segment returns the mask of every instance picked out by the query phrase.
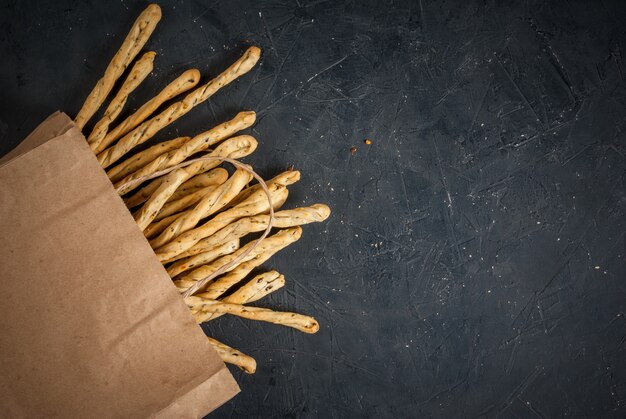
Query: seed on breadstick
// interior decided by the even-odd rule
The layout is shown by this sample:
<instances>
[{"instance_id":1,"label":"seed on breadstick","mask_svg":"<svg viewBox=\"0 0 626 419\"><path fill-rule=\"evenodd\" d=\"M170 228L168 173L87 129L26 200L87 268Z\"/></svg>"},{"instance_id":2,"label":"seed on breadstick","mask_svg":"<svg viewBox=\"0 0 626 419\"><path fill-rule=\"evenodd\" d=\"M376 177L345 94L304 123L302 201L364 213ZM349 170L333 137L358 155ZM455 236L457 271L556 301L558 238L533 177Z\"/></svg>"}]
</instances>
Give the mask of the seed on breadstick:
<instances>
[{"instance_id":1,"label":"seed on breadstick","mask_svg":"<svg viewBox=\"0 0 626 419\"><path fill-rule=\"evenodd\" d=\"M250 180L252 177L250 173L241 169L237 169L233 175L223 184L219 186L213 191L199 201L194 208L178 218L169 226L156 238L150 241L152 247L157 248L165 245L186 231L195 227L200 220L213 214L225 207L232 198L237 195Z\"/></svg>"},{"instance_id":2,"label":"seed on breadstick","mask_svg":"<svg viewBox=\"0 0 626 419\"><path fill-rule=\"evenodd\" d=\"M279 185L286 186L291 185L299 181L301 176L300 172L296 170L289 170L284 172L283 172L266 182L267 185ZM229 206L235 206L245 200L250 196L255 193L262 191L261 184L256 184L245 189L236 197L232 201Z\"/></svg>"},{"instance_id":3,"label":"seed on breadstick","mask_svg":"<svg viewBox=\"0 0 626 419\"><path fill-rule=\"evenodd\" d=\"M139 169L160 155L172 150L180 147L191 138L189 137L179 137L171 140L159 143L149 148L130 157L108 171L107 174L112 182L115 182L125 176Z\"/></svg>"},{"instance_id":4,"label":"seed on breadstick","mask_svg":"<svg viewBox=\"0 0 626 419\"><path fill-rule=\"evenodd\" d=\"M236 220L245 217L269 211L269 204L266 193L262 190L255 194L251 195L248 199L236 206L219 214L212 219L201 225L179 235L173 240L162 246L157 247L153 247L160 261L168 260L190 248L202 239L211 235ZM289 192L286 187L279 185L269 185L268 189L272 203L273 209L278 209L286 200Z\"/></svg>"},{"instance_id":5,"label":"seed on breadstick","mask_svg":"<svg viewBox=\"0 0 626 419\"><path fill-rule=\"evenodd\" d=\"M159 212L153 221L157 222L165 218L183 211L200 201L203 197L212 192L218 187L218 184L200 189L181 198L174 201L168 201Z\"/></svg>"},{"instance_id":6,"label":"seed on breadstick","mask_svg":"<svg viewBox=\"0 0 626 419\"><path fill-rule=\"evenodd\" d=\"M198 296L211 299L218 299L249 274L252 270L261 265L281 250L285 248L289 243L288 243L270 248L263 252L258 254L253 258L241 264L227 274L219 277L207 285L205 291Z\"/></svg>"},{"instance_id":7,"label":"seed on breadstick","mask_svg":"<svg viewBox=\"0 0 626 419\"><path fill-rule=\"evenodd\" d=\"M176 96L189 90L197 85L200 79L200 72L196 69L189 69L184 72L169 84L154 97L147 102L131 115L129 116L106 135L99 146L93 151L98 154L103 151L117 140L135 128L156 111L162 104Z\"/></svg>"},{"instance_id":8,"label":"seed on breadstick","mask_svg":"<svg viewBox=\"0 0 626 419\"><path fill-rule=\"evenodd\" d=\"M241 255L247 252L250 247L254 246L254 242L250 242L232 254L224 256L209 264L200 267L184 275L181 279L173 283L178 287L180 292L183 293L197 282L211 275L219 269L235 260ZM254 258L258 255L266 252L270 249L277 247L282 248L296 241L301 237L302 230L300 226L281 230L262 241L239 262L242 263L250 260ZM234 266L225 272L231 271L237 267Z\"/></svg>"},{"instance_id":9,"label":"seed on breadstick","mask_svg":"<svg viewBox=\"0 0 626 419\"><path fill-rule=\"evenodd\" d=\"M230 254L239 249L239 239L234 239L201 254L197 255L195 260L190 262L188 266L188 269L215 261L218 258ZM176 265L173 265L166 270L172 278L182 272Z\"/></svg>"},{"instance_id":10,"label":"seed on breadstick","mask_svg":"<svg viewBox=\"0 0 626 419\"><path fill-rule=\"evenodd\" d=\"M202 299L202 311L195 314L196 321L200 320L203 312L230 314L251 320L262 321L294 328L300 331L311 334L316 333L319 329L319 324L314 318L296 313L274 311L270 309L264 308L245 306L240 304L226 303L214 300ZM199 299L202 297L193 297Z\"/></svg>"},{"instance_id":11,"label":"seed on breadstick","mask_svg":"<svg viewBox=\"0 0 626 419\"><path fill-rule=\"evenodd\" d=\"M215 186L223 184L228 178L228 171L222 168L215 168L206 173L196 175L181 185L173 195L168 202L171 202L210 186Z\"/></svg>"},{"instance_id":12,"label":"seed on breadstick","mask_svg":"<svg viewBox=\"0 0 626 419\"><path fill-rule=\"evenodd\" d=\"M116 183L116 188L135 179L141 178L176 165L192 155L205 150L210 146L229 137L233 134L252 125L255 119L255 112L240 112L236 117L194 137L178 149L166 153L159 156L152 161L135 172L125 177Z\"/></svg>"},{"instance_id":13,"label":"seed on breadstick","mask_svg":"<svg viewBox=\"0 0 626 419\"><path fill-rule=\"evenodd\" d=\"M112 99L100 121L95 125L87 140L92 150L96 150L107 134L110 124L118 117L126 103L129 96L143 81L152 71L154 58L157 54L154 52L147 52L134 64L128 76L113 99Z\"/></svg>"},{"instance_id":14,"label":"seed on breadstick","mask_svg":"<svg viewBox=\"0 0 626 419\"><path fill-rule=\"evenodd\" d=\"M152 222L160 210L169 198L183 182L189 179L189 174L184 168L180 168L173 171L166 175L159 187L155 192L135 215L135 219L136 223L142 231Z\"/></svg>"},{"instance_id":15,"label":"seed on breadstick","mask_svg":"<svg viewBox=\"0 0 626 419\"><path fill-rule=\"evenodd\" d=\"M187 113L195 106L205 101L221 88L249 71L260 58L260 49L256 47L250 47L243 56L222 73L206 84L197 88L190 93L181 101L174 103L157 115L146 121L124 136L113 146L105 150L97 156L101 165L106 168L118 160L129 151L136 146L143 143L152 137L163 128Z\"/></svg>"},{"instance_id":16,"label":"seed on breadstick","mask_svg":"<svg viewBox=\"0 0 626 419\"><path fill-rule=\"evenodd\" d=\"M207 338L209 342L219 355L223 362L235 365L248 374L253 374L256 370L256 361L251 357L212 338L208 337Z\"/></svg>"},{"instance_id":17,"label":"seed on breadstick","mask_svg":"<svg viewBox=\"0 0 626 419\"><path fill-rule=\"evenodd\" d=\"M167 263L194 255L203 252L235 237L239 238L249 234L262 231L266 229L269 222L269 215L257 215L255 216L242 218L199 241L195 245L183 252L170 258L161 261ZM314 204L313 206L280 211L274 213L274 219L273 226L277 228L285 228L317 222L325 221L330 214L330 208L323 204Z\"/></svg>"},{"instance_id":18,"label":"seed on breadstick","mask_svg":"<svg viewBox=\"0 0 626 419\"><path fill-rule=\"evenodd\" d=\"M139 52L143 47L154 30L161 17L161 10L159 6L155 4L150 4L140 15L134 23L121 46L112 59L105 71L104 75L96 84L84 103L75 120L76 125L82 130L85 125L100 107L110 92L115 83L134 59Z\"/></svg>"}]
</instances>

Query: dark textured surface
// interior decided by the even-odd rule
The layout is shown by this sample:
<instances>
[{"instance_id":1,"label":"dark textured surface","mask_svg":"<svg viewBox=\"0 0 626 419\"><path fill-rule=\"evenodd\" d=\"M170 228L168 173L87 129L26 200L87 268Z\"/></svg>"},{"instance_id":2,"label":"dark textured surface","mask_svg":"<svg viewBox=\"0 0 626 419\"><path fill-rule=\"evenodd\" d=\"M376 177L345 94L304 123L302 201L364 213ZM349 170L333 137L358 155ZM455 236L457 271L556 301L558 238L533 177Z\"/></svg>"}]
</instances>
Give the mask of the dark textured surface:
<instances>
[{"instance_id":1,"label":"dark textured surface","mask_svg":"<svg viewBox=\"0 0 626 419\"><path fill-rule=\"evenodd\" d=\"M261 66L159 135L159 139L200 132L246 108L260 113L253 131L261 146L248 160L269 177L292 164L303 172L303 180L293 187L288 206L327 201L335 211L327 224L306 226L302 240L265 264L286 274L287 286L260 305L315 314L323 328L312 337L280 327L223 317L205 328L217 338L254 356L260 365L254 377L234 372L244 392L215 413L213 417L624 417L626 413L626 369L625 166L626 95L623 60L625 1L549 1L503 2L485 1L353 2L296 0L249 2L161 2L165 16L149 46L158 52L154 75L129 103L134 108L184 69L195 65L206 78L224 68L251 43L264 49ZM126 2L23 1L0 8L0 155L10 150L47 115L59 108L74 116L144 4Z\"/></svg>"}]
</instances>

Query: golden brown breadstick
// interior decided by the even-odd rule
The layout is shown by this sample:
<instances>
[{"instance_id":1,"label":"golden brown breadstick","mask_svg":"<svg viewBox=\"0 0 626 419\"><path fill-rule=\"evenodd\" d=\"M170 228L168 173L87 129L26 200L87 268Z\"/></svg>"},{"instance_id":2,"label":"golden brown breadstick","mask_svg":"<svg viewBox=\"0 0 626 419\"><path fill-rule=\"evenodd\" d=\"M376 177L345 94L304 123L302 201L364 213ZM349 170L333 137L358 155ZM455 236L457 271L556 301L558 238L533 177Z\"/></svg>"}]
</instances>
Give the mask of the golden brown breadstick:
<instances>
[{"instance_id":1,"label":"golden brown breadstick","mask_svg":"<svg viewBox=\"0 0 626 419\"><path fill-rule=\"evenodd\" d=\"M161 10L159 6L155 4L150 4L140 15L134 23L130 31L123 42L120 48L116 53L106 69L104 75L96 84L84 103L75 120L76 125L82 130L85 125L102 104L110 92L115 83L145 44L155 28L161 17Z\"/></svg>"},{"instance_id":2,"label":"golden brown breadstick","mask_svg":"<svg viewBox=\"0 0 626 419\"><path fill-rule=\"evenodd\" d=\"M129 116L104 137L101 143L93 152L100 153L117 140L139 125L164 103L174 97L189 90L197 85L200 79L200 72L196 69L189 69L183 73L173 81L166 86L162 91L143 105L135 112Z\"/></svg>"},{"instance_id":3,"label":"golden brown breadstick","mask_svg":"<svg viewBox=\"0 0 626 419\"><path fill-rule=\"evenodd\" d=\"M253 246L255 242L250 242L232 254L224 256L209 264L201 266L186 274L179 280L173 283L178 287L180 292L183 293L197 282L209 276L219 269L235 260L241 255L247 252L249 248ZM262 241L249 253L239 262L242 263L250 260L254 258L258 255L276 247L283 248L296 241L301 237L302 230L300 226L281 230ZM231 271L237 267L234 266L225 272Z\"/></svg>"},{"instance_id":4,"label":"golden brown breadstick","mask_svg":"<svg viewBox=\"0 0 626 419\"><path fill-rule=\"evenodd\" d=\"M246 200L234 207L219 214L202 225L185 232L177 236L175 240L158 247L153 247L160 261L168 260L190 248L200 240L212 234L236 220L245 217L269 211L270 206L265 191L261 190L257 193L252 195ZM286 187L279 185L267 185L273 208L278 209L286 200L289 192Z\"/></svg>"},{"instance_id":5,"label":"golden brown breadstick","mask_svg":"<svg viewBox=\"0 0 626 419\"><path fill-rule=\"evenodd\" d=\"M270 309L264 308L245 306L240 304L226 303L214 300L202 299L202 311L195 314L197 323L202 317L202 313L219 313L230 314L252 320L262 321L294 328L303 332L311 334L316 333L319 329L319 324L314 318L296 313L274 311ZM201 299L201 297L193 297L191 298Z\"/></svg>"},{"instance_id":6,"label":"golden brown breadstick","mask_svg":"<svg viewBox=\"0 0 626 419\"><path fill-rule=\"evenodd\" d=\"M178 148L191 138L189 137L180 137L157 144L149 148L130 157L108 171L107 174L112 182L114 182L120 179L124 176L137 170L156 158L160 155L177 148Z\"/></svg>"},{"instance_id":7,"label":"golden brown breadstick","mask_svg":"<svg viewBox=\"0 0 626 419\"><path fill-rule=\"evenodd\" d=\"M250 180L252 176L250 173L241 169L237 169L233 175L226 182L204 197L190 210L185 214L179 217L156 238L150 241L151 247L156 248L163 246L186 231L195 227L200 220L224 208L233 197L237 195Z\"/></svg>"},{"instance_id":8,"label":"golden brown breadstick","mask_svg":"<svg viewBox=\"0 0 626 419\"><path fill-rule=\"evenodd\" d=\"M144 235L147 239L152 239L158 236L162 232L179 217L187 212L180 212L182 213L177 213L164 218L158 221L152 223L143 231Z\"/></svg>"},{"instance_id":9,"label":"golden brown breadstick","mask_svg":"<svg viewBox=\"0 0 626 419\"><path fill-rule=\"evenodd\" d=\"M87 140L92 150L96 149L102 141L107 133L110 125L119 115L124 107L129 96L143 81L153 69L153 63L156 52L147 52L135 63L131 69L130 73L105 111L103 116L93 129Z\"/></svg>"},{"instance_id":10,"label":"golden brown breadstick","mask_svg":"<svg viewBox=\"0 0 626 419\"><path fill-rule=\"evenodd\" d=\"M161 155L135 172L126 176L115 184L118 186L139 178L144 177L173 166L183 161L188 157L194 154L205 150L210 146L229 137L233 134L252 125L255 119L255 112L240 112L236 117L194 137L178 149L169 152ZM131 189L125 189L126 192Z\"/></svg>"},{"instance_id":11,"label":"golden brown breadstick","mask_svg":"<svg viewBox=\"0 0 626 419\"><path fill-rule=\"evenodd\" d=\"M256 361L251 357L212 338L207 337L208 341L216 351L222 360L226 363L232 364L238 367L246 373L253 374L256 370Z\"/></svg>"},{"instance_id":12,"label":"golden brown breadstick","mask_svg":"<svg viewBox=\"0 0 626 419\"><path fill-rule=\"evenodd\" d=\"M286 186L291 185L299 181L301 176L300 172L296 170L289 170L284 172L283 172L266 182L267 185L279 185ZM248 198L249 196L262 190L260 184L256 184L245 189L236 197L233 200L228 206L235 206Z\"/></svg>"},{"instance_id":13,"label":"golden brown breadstick","mask_svg":"<svg viewBox=\"0 0 626 419\"><path fill-rule=\"evenodd\" d=\"M98 155L98 159L101 165L106 168L118 160L134 147L145 142L163 128L187 113L195 106L205 101L221 88L249 71L259 59L261 50L256 47L250 47L241 58L213 80L189 93L184 99L171 105L159 114L144 122L119 140L116 144Z\"/></svg>"},{"instance_id":14,"label":"golden brown breadstick","mask_svg":"<svg viewBox=\"0 0 626 419\"><path fill-rule=\"evenodd\" d=\"M161 262L167 263L201 253L233 238L239 238L251 233L259 232L265 230L269 221L269 215L257 215L250 217L242 218L225 227L206 238L201 240L192 247L180 254L170 259ZM285 228L317 222L325 221L330 214L330 208L323 204L314 204L313 206L280 211L274 213L274 219L273 226L277 228Z\"/></svg>"},{"instance_id":15,"label":"golden brown breadstick","mask_svg":"<svg viewBox=\"0 0 626 419\"><path fill-rule=\"evenodd\" d=\"M165 218L178 213L187 209L201 200L205 196L215 190L220 185L213 185L198 190L174 201L168 201L159 212L153 221L157 222Z\"/></svg>"},{"instance_id":16,"label":"golden brown breadstick","mask_svg":"<svg viewBox=\"0 0 626 419\"><path fill-rule=\"evenodd\" d=\"M196 255L196 259L187 265L187 269L197 266L213 262L215 260L220 257L231 253L239 249L239 239L235 239L221 245L209 250L209 251ZM174 264L166 270L172 279L181 272L178 267Z\"/></svg>"},{"instance_id":17,"label":"golden brown breadstick","mask_svg":"<svg viewBox=\"0 0 626 419\"><path fill-rule=\"evenodd\" d=\"M227 292L231 288L248 275L251 271L265 262L278 252L290 244L291 243L281 243L258 254L252 259L241 264L227 274L219 277L207 285L205 291L198 296L211 299L217 299Z\"/></svg>"},{"instance_id":18,"label":"golden brown breadstick","mask_svg":"<svg viewBox=\"0 0 626 419\"><path fill-rule=\"evenodd\" d=\"M149 225L169 198L182 183L189 179L190 175L184 168L180 168L173 171L166 175L158 188L155 192L135 215L135 220L137 224L142 231Z\"/></svg>"},{"instance_id":19,"label":"golden brown breadstick","mask_svg":"<svg viewBox=\"0 0 626 419\"><path fill-rule=\"evenodd\" d=\"M172 202L206 187L220 185L226 181L229 175L226 169L220 168L216 168L204 173L196 175L181 185L173 195L168 202Z\"/></svg>"}]
</instances>

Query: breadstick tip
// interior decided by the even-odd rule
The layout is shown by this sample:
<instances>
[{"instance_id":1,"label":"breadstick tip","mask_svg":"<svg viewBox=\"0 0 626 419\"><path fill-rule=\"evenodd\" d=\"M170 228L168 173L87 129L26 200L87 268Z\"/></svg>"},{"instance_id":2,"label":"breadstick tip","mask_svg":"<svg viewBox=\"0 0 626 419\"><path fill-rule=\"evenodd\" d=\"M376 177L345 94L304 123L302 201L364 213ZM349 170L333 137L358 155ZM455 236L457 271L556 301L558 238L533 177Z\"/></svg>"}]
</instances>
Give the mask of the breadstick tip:
<instances>
[{"instance_id":1,"label":"breadstick tip","mask_svg":"<svg viewBox=\"0 0 626 419\"><path fill-rule=\"evenodd\" d=\"M141 59L147 59L151 61L153 61L156 55L156 52L154 51L149 51L145 53L144 53Z\"/></svg>"},{"instance_id":2,"label":"breadstick tip","mask_svg":"<svg viewBox=\"0 0 626 419\"><path fill-rule=\"evenodd\" d=\"M199 70L197 69L189 69L184 72L181 76L187 78L190 83L196 84L199 82L201 75Z\"/></svg>"},{"instance_id":3,"label":"breadstick tip","mask_svg":"<svg viewBox=\"0 0 626 419\"><path fill-rule=\"evenodd\" d=\"M239 112L236 116L235 119L239 119L246 125L251 126L256 120L256 113L253 111L241 111L243 112Z\"/></svg>"},{"instance_id":4,"label":"breadstick tip","mask_svg":"<svg viewBox=\"0 0 626 419\"><path fill-rule=\"evenodd\" d=\"M154 16L155 18L160 19L162 15L161 7L157 4L153 3L149 5L148 5L146 9L145 8L144 13L148 13Z\"/></svg>"},{"instance_id":5,"label":"breadstick tip","mask_svg":"<svg viewBox=\"0 0 626 419\"><path fill-rule=\"evenodd\" d=\"M327 205L323 204L315 204L310 207L315 210L314 211L318 221L323 221L327 219L330 216L331 212L330 208Z\"/></svg>"}]
</instances>

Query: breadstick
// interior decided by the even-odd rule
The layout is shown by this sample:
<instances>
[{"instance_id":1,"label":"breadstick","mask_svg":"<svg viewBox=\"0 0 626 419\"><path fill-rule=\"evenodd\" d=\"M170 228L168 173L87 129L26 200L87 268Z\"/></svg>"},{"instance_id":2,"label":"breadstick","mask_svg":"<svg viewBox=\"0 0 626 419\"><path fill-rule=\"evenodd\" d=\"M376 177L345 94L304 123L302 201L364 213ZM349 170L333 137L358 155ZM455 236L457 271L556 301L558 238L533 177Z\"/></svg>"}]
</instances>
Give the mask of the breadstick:
<instances>
[{"instance_id":1,"label":"breadstick","mask_svg":"<svg viewBox=\"0 0 626 419\"><path fill-rule=\"evenodd\" d=\"M253 258L241 264L227 274L219 277L207 285L205 291L200 296L211 299L217 299L227 292L231 288L238 283L249 274L252 270L261 265L281 250L291 243L282 243L258 254Z\"/></svg>"},{"instance_id":2,"label":"breadstick","mask_svg":"<svg viewBox=\"0 0 626 419\"><path fill-rule=\"evenodd\" d=\"M158 221L152 223L143 231L144 235L147 239L152 239L156 237L161 233L179 217L187 212L180 212L182 213L177 213L164 218Z\"/></svg>"},{"instance_id":3,"label":"breadstick","mask_svg":"<svg viewBox=\"0 0 626 419\"><path fill-rule=\"evenodd\" d=\"M115 83L145 44L155 28L161 17L161 10L159 6L155 4L150 4L140 15L134 23L130 31L106 69L104 75L96 84L84 103L75 120L76 125L82 130L85 125L102 104L110 92Z\"/></svg>"},{"instance_id":4,"label":"breadstick","mask_svg":"<svg viewBox=\"0 0 626 419\"><path fill-rule=\"evenodd\" d=\"M111 165L136 146L145 142L163 128L187 113L195 106L205 101L221 88L249 71L259 59L261 50L256 47L250 47L241 58L213 80L189 93L184 99L171 105L159 114L144 122L119 140L116 144L98 155L99 162L105 168Z\"/></svg>"},{"instance_id":5,"label":"breadstick","mask_svg":"<svg viewBox=\"0 0 626 419\"><path fill-rule=\"evenodd\" d=\"M248 199L236 206L219 214L212 219L200 226L189 230L177 236L175 240L161 246L153 247L160 261L167 260L183 252L193 246L200 240L207 237L236 220L245 217L269 211L269 203L264 191L262 190L255 194L251 195ZM288 191L286 187L279 185L267 185L274 210L278 208L286 201L288 195Z\"/></svg>"},{"instance_id":6,"label":"breadstick","mask_svg":"<svg viewBox=\"0 0 626 419\"><path fill-rule=\"evenodd\" d=\"M183 276L180 280L175 281L174 284L178 287L180 292L183 293L189 288L197 282L209 276L214 272L231 262L247 251L250 247L254 245L254 242L250 242L232 254L223 257L209 264L200 267ZM296 241L301 237L302 230L300 226L287 229L280 230L273 235L268 237L255 247L253 251L247 254L240 263L248 261L252 259L258 255L276 247L283 248ZM227 272L231 271L237 267L232 267Z\"/></svg>"},{"instance_id":7,"label":"breadstick","mask_svg":"<svg viewBox=\"0 0 626 419\"><path fill-rule=\"evenodd\" d=\"M119 180L122 177L139 169L160 155L177 148L181 146L191 138L189 137L179 137L174 139L157 144L143 151L136 154L109 170L107 174L112 182Z\"/></svg>"},{"instance_id":8,"label":"breadstick","mask_svg":"<svg viewBox=\"0 0 626 419\"><path fill-rule=\"evenodd\" d=\"M239 304L244 304L257 301L277 290L283 287L285 284L284 276L275 271L269 271L256 276L230 295L220 300L223 302ZM221 316L221 313L205 313L201 314L202 308L201 304L197 305L189 305L194 315L199 314L198 319L199 323L207 322ZM204 294L199 294L198 297L207 298Z\"/></svg>"},{"instance_id":9,"label":"breadstick","mask_svg":"<svg viewBox=\"0 0 626 419\"><path fill-rule=\"evenodd\" d=\"M196 175L181 185L173 195L168 202L172 202L206 187L220 185L226 181L229 176L228 171L222 168L216 168L204 173Z\"/></svg>"},{"instance_id":10,"label":"breadstick","mask_svg":"<svg viewBox=\"0 0 626 419\"><path fill-rule=\"evenodd\" d=\"M159 221L174 214L176 214L186 209L200 201L205 196L215 190L220 185L212 185L198 190L174 201L169 201L164 205L155 218L154 221Z\"/></svg>"},{"instance_id":11,"label":"breadstick","mask_svg":"<svg viewBox=\"0 0 626 419\"><path fill-rule=\"evenodd\" d=\"M245 185L249 182L252 177L250 173L241 169L237 169L233 175L223 184L218 187L208 195L204 197L196 204L194 208L178 218L156 238L150 241L152 247L157 248L166 244L186 231L195 227L200 220L212 214L225 207L232 198L238 194Z\"/></svg>"},{"instance_id":12,"label":"breadstick","mask_svg":"<svg viewBox=\"0 0 626 419\"><path fill-rule=\"evenodd\" d=\"M226 363L232 364L238 367L246 373L253 374L256 370L256 362L253 358L214 339L207 336L208 341L216 351L222 360Z\"/></svg>"},{"instance_id":13,"label":"breadstick","mask_svg":"<svg viewBox=\"0 0 626 419\"><path fill-rule=\"evenodd\" d=\"M200 79L200 72L196 69L189 69L184 72L178 77L170 83L161 91L118 125L109 133L105 136L99 147L94 150L95 153L100 153L117 140L129 132L140 124L162 105L162 104L176 96L189 90L197 85Z\"/></svg>"},{"instance_id":14,"label":"breadstick","mask_svg":"<svg viewBox=\"0 0 626 419\"><path fill-rule=\"evenodd\" d=\"M286 186L293 184L299 181L301 176L300 172L296 170L290 170L283 172L266 182L267 185L274 185L274 184ZM248 198L249 196L262 190L260 184L256 184L245 189L236 197L232 201L229 206L234 206L240 203Z\"/></svg>"},{"instance_id":15,"label":"breadstick","mask_svg":"<svg viewBox=\"0 0 626 419\"><path fill-rule=\"evenodd\" d=\"M116 185L124 184L138 178L150 175L158 171L166 169L175 165L183 161L188 157L194 154L205 150L210 146L229 137L233 134L252 125L255 119L255 112L241 112L232 119L194 137L178 149L169 152L161 155L140 169L117 182Z\"/></svg>"},{"instance_id":16,"label":"breadstick","mask_svg":"<svg viewBox=\"0 0 626 419\"><path fill-rule=\"evenodd\" d=\"M166 175L158 188L155 192L135 215L135 220L137 224L142 231L151 223L165 203L169 198L182 183L190 178L189 174L184 168L180 168L173 171Z\"/></svg>"},{"instance_id":17,"label":"breadstick","mask_svg":"<svg viewBox=\"0 0 626 419\"><path fill-rule=\"evenodd\" d=\"M102 118L95 126L92 131L87 140L92 150L95 150L102 141L107 133L110 125L119 115L124 107L129 96L143 81L152 71L154 58L157 54L154 52L147 52L135 63L131 70L129 75L124 82L119 90L106 109Z\"/></svg>"},{"instance_id":18,"label":"breadstick","mask_svg":"<svg viewBox=\"0 0 626 419\"><path fill-rule=\"evenodd\" d=\"M206 238L201 240L188 250L162 262L167 263L201 253L235 237L239 238L249 234L265 230L269 221L269 215L257 215L250 217L242 218L225 227ZM314 204L313 206L280 211L274 213L274 219L273 226L279 228L285 228L317 222L325 221L330 214L330 208L323 204Z\"/></svg>"},{"instance_id":19,"label":"breadstick","mask_svg":"<svg viewBox=\"0 0 626 419\"><path fill-rule=\"evenodd\" d=\"M280 312L265 308L253 307L245 306L240 304L226 303L214 300L202 299L202 311L195 314L196 321L201 320L203 312L212 313L219 313L230 314L252 320L262 321L294 328L303 332L311 334L316 333L319 329L319 324L314 318L296 313L286 312Z\"/></svg>"},{"instance_id":20,"label":"breadstick","mask_svg":"<svg viewBox=\"0 0 626 419\"><path fill-rule=\"evenodd\" d=\"M239 239L234 239L210 250L206 252L196 255L196 259L188 265L188 269L191 269L192 267L210 263L220 257L231 253L239 249ZM177 266L173 265L166 270L172 279L181 272Z\"/></svg>"}]
</instances>

